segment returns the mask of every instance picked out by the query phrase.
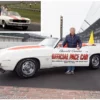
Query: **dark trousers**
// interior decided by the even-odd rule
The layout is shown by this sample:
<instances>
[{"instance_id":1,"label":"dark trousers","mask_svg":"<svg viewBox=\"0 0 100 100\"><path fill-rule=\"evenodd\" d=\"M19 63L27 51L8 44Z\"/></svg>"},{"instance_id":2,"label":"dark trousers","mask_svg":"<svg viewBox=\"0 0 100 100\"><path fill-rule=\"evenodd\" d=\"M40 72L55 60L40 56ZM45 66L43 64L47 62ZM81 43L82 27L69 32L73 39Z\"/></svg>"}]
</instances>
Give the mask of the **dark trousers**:
<instances>
[{"instance_id":1,"label":"dark trousers","mask_svg":"<svg viewBox=\"0 0 100 100\"><path fill-rule=\"evenodd\" d=\"M68 66L68 68L66 68L70 71L74 71L75 70L75 66Z\"/></svg>"}]
</instances>

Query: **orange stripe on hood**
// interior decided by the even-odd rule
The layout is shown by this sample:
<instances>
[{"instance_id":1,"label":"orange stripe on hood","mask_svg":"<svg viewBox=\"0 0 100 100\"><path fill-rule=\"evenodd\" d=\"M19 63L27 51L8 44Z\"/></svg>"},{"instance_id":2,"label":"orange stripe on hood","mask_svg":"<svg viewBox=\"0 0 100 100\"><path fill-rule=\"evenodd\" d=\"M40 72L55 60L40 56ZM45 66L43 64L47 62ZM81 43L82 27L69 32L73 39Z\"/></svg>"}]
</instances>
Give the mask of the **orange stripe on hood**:
<instances>
[{"instance_id":1,"label":"orange stripe on hood","mask_svg":"<svg viewBox=\"0 0 100 100\"><path fill-rule=\"evenodd\" d=\"M22 18L22 20L25 20L25 18Z\"/></svg>"},{"instance_id":2,"label":"orange stripe on hood","mask_svg":"<svg viewBox=\"0 0 100 100\"><path fill-rule=\"evenodd\" d=\"M14 19L18 20L19 19L15 16L8 16Z\"/></svg>"},{"instance_id":3,"label":"orange stripe on hood","mask_svg":"<svg viewBox=\"0 0 100 100\"><path fill-rule=\"evenodd\" d=\"M27 49L36 48L40 48L44 46L18 46L20 47L15 47L8 49L10 50L14 50Z\"/></svg>"}]
</instances>

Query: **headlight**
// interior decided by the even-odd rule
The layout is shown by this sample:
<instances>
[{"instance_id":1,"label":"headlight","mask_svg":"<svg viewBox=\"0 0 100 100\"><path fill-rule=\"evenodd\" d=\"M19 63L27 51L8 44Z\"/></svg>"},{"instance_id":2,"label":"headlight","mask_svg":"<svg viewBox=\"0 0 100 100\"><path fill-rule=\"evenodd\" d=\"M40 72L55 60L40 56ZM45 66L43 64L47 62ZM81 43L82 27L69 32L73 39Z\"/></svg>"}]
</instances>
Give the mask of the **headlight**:
<instances>
[{"instance_id":1,"label":"headlight","mask_svg":"<svg viewBox=\"0 0 100 100\"><path fill-rule=\"evenodd\" d=\"M27 23L30 23L30 20L27 20Z\"/></svg>"}]
</instances>

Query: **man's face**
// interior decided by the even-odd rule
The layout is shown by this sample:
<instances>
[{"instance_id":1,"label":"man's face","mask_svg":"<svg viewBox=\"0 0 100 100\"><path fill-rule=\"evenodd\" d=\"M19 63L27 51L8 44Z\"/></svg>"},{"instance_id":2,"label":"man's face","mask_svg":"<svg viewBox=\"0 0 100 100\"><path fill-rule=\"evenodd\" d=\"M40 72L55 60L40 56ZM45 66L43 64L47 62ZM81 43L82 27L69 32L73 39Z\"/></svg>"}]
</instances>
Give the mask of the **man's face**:
<instances>
[{"instance_id":1,"label":"man's face","mask_svg":"<svg viewBox=\"0 0 100 100\"><path fill-rule=\"evenodd\" d=\"M75 29L73 28L70 29L70 34L73 35L75 34Z\"/></svg>"}]
</instances>

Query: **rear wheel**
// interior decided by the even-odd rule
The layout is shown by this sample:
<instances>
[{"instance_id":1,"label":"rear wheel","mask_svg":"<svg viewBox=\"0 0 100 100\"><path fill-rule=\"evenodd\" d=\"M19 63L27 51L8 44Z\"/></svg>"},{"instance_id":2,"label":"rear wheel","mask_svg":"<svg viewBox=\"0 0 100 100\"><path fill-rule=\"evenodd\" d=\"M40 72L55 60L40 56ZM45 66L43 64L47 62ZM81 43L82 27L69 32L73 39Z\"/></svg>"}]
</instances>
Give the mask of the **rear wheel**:
<instances>
[{"instance_id":1,"label":"rear wheel","mask_svg":"<svg viewBox=\"0 0 100 100\"><path fill-rule=\"evenodd\" d=\"M16 71L19 77L24 78L28 78L36 75L37 72L39 68L39 62L36 60L30 59L27 59L20 61L16 67L15 71Z\"/></svg>"},{"instance_id":2,"label":"rear wheel","mask_svg":"<svg viewBox=\"0 0 100 100\"><path fill-rule=\"evenodd\" d=\"M2 28L4 28L4 30L7 26L5 21L3 19L2 24Z\"/></svg>"},{"instance_id":3,"label":"rear wheel","mask_svg":"<svg viewBox=\"0 0 100 100\"><path fill-rule=\"evenodd\" d=\"M98 69L100 66L100 55L93 55L90 59L90 68L93 69Z\"/></svg>"},{"instance_id":4,"label":"rear wheel","mask_svg":"<svg viewBox=\"0 0 100 100\"><path fill-rule=\"evenodd\" d=\"M28 26L22 26L23 31L24 30L27 30L28 28Z\"/></svg>"}]
</instances>

